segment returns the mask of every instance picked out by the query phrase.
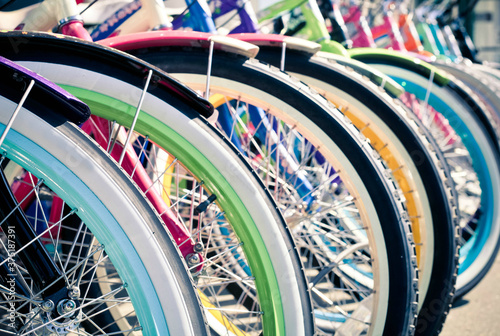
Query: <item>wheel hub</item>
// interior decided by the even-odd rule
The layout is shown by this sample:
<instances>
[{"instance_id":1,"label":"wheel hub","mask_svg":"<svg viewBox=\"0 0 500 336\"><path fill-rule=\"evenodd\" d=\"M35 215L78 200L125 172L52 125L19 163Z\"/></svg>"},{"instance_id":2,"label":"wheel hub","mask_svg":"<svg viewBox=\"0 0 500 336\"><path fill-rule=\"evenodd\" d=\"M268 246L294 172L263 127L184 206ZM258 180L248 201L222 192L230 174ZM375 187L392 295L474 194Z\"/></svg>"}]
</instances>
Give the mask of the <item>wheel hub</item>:
<instances>
[{"instance_id":1,"label":"wheel hub","mask_svg":"<svg viewBox=\"0 0 500 336\"><path fill-rule=\"evenodd\" d=\"M79 307L78 297L80 292L73 289L68 290L68 297L59 299L56 304L50 299L45 300L40 306L38 311L34 311L28 315L27 321L30 321L29 330L32 330L35 335L53 336L60 335L80 335L85 333L80 327L80 323L82 319L83 315L82 311Z\"/></svg>"}]
</instances>

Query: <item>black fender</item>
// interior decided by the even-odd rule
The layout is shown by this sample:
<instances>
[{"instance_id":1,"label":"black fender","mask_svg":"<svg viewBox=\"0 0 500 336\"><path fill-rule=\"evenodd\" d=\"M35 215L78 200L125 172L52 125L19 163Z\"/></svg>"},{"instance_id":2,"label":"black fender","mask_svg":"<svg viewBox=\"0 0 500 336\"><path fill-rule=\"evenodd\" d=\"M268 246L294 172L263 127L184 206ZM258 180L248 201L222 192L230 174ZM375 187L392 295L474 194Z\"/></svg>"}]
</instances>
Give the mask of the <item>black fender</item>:
<instances>
[{"instance_id":1,"label":"black fender","mask_svg":"<svg viewBox=\"0 0 500 336\"><path fill-rule=\"evenodd\" d=\"M150 69L153 73L152 78L148 91L155 90L155 95L174 105L176 100L188 105L201 115L207 118L213 114L214 108L210 103L188 87L159 69L133 56L115 49L79 39L56 34L15 31L6 32L0 30L0 55L14 61L43 61L81 67L85 69L95 71L111 77L119 78L139 88L143 88Z\"/></svg>"}]
</instances>

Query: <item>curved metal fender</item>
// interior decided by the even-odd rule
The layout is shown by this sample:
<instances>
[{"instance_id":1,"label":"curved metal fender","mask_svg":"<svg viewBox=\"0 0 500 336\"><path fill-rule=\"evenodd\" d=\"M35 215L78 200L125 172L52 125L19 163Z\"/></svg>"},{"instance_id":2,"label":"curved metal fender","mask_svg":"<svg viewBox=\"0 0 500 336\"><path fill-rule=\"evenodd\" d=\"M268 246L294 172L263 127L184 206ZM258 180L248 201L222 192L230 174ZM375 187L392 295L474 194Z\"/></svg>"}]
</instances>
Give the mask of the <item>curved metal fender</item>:
<instances>
[{"instance_id":1,"label":"curved metal fender","mask_svg":"<svg viewBox=\"0 0 500 336\"><path fill-rule=\"evenodd\" d=\"M30 82L34 81L33 87L29 93L27 105L35 101L40 104L46 105L53 111L61 115L66 119L76 124L80 124L87 120L90 116L90 110L87 105L69 93L58 86L32 71L15 63L10 60L0 56L0 78L2 78L2 84L6 86L2 91L3 95L7 96L14 101L20 101Z\"/></svg>"},{"instance_id":2,"label":"curved metal fender","mask_svg":"<svg viewBox=\"0 0 500 336\"><path fill-rule=\"evenodd\" d=\"M94 70L111 76L115 73L126 73L130 82L139 87L143 87L145 79L150 69L153 73L152 77L155 89L161 90L159 95L168 102L176 100L188 105L201 115L208 118L213 114L214 108L210 103L188 87L159 69L129 54L99 44L61 35L48 33L36 33L20 31L0 31L0 55L13 61L28 60L23 52L25 51L38 59L43 57L48 62L57 57L57 62L72 65L72 59L85 60L85 66L90 70Z\"/></svg>"},{"instance_id":3,"label":"curved metal fender","mask_svg":"<svg viewBox=\"0 0 500 336\"><path fill-rule=\"evenodd\" d=\"M124 51L136 49L152 47L175 46L198 47L208 48L211 42L214 41L214 49L221 50L228 52L242 55L251 58L255 57L259 50L257 46L230 37L208 33L188 31L151 31L149 32L137 33L113 37L99 41L100 44L115 48Z\"/></svg>"}]
</instances>

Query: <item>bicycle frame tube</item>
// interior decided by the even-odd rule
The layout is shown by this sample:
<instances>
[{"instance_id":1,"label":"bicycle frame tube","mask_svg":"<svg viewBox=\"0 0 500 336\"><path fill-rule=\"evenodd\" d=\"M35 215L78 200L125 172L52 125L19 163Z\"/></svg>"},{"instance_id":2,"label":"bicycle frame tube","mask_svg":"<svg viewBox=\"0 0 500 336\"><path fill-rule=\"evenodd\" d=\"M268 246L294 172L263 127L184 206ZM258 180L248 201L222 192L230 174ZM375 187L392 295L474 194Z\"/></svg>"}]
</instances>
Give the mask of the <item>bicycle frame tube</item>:
<instances>
[{"instance_id":1,"label":"bicycle frame tube","mask_svg":"<svg viewBox=\"0 0 500 336\"><path fill-rule=\"evenodd\" d=\"M196 31L204 32L217 33L214 23L211 16L210 10L208 6L204 0L186 0L187 9L172 22L174 29L186 28L188 27Z\"/></svg>"},{"instance_id":2,"label":"bicycle frame tube","mask_svg":"<svg viewBox=\"0 0 500 336\"><path fill-rule=\"evenodd\" d=\"M132 33L150 30L154 26L158 26L162 25L158 22L148 21L148 7L144 8L140 0L137 0L127 4L118 10L91 31L91 36L94 41L102 40L102 39L122 34L124 35Z\"/></svg>"},{"instance_id":3,"label":"bicycle frame tube","mask_svg":"<svg viewBox=\"0 0 500 336\"><path fill-rule=\"evenodd\" d=\"M41 3L16 11L4 13L0 12L0 22L6 21L8 26L0 26L1 28L10 29L14 29L15 24L15 30L44 31L52 30L56 26L58 32L88 40L90 40L89 34L85 29L81 18L78 14L76 4L72 1L48 0Z\"/></svg>"},{"instance_id":4,"label":"bicycle frame tube","mask_svg":"<svg viewBox=\"0 0 500 336\"><path fill-rule=\"evenodd\" d=\"M428 22L427 24L433 37L440 55L443 55L447 57L450 57L451 55L446 44L445 38L436 21L432 21L434 22Z\"/></svg>"},{"instance_id":5,"label":"bicycle frame tube","mask_svg":"<svg viewBox=\"0 0 500 336\"><path fill-rule=\"evenodd\" d=\"M462 55L456 39L450 26L448 25L441 25L441 30L448 47L452 60L457 61L461 61L462 59Z\"/></svg>"},{"instance_id":6,"label":"bicycle frame tube","mask_svg":"<svg viewBox=\"0 0 500 336\"><path fill-rule=\"evenodd\" d=\"M43 293L45 296L65 287L65 283L58 268L39 239L36 239L37 235L32 226L19 206L1 169L0 171L0 194L1 198L0 209L0 217L3 218L1 228L6 234L13 231L12 239L9 238L7 245L16 251L22 247L26 247L16 255L22 260L22 261L29 273L33 278L35 292L40 292L47 284L56 283ZM14 277L17 271L16 266L8 267L9 274ZM8 259L2 261L5 265L9 264Z\"/></svg>"},{"instance_id":7,"label":"bicycle frame tube","mask_svg":"<svg viewBox=\"0 0 500 336\"><path fill-rule=\"evenodd\" d=\"M118 35L123 35L151 30L168 30L172 29L172 25L165 11L165 8L161 0L137 0L125 5L114 13L95 28L93 30L90 35L94 41Z\"/></svg>"},{"instance_id":8,"label":"bicycle frame tube","mask_svg":"<svg viewBox=\"0 0 500 336\"><path fill-rule=\"evenodd\" d=\"M477 50L464 25L462 18L457 18L451 25L452 30L457 41L458 42L461 53L464 57L469 59L476 63L480 63L477 57Z\"/></svg>"},{"instance_id":9,"label":"bicycle frame tube","mask_svg":"<svg viewBox=\"0 0 500 336\"><path fill-rule=\"evenodd\" d=\"M190 0L186 0L187 9L172 22L167 17L162 2L158 0L137 0L126 5L118 10L92 31L91 35L94 41L101 40L110 37L153 30L164 30L186 28L188 27L196 31L217 33L207 5L202 1Z\"/></svg>"},{"instance_id":10,"label":"bicycle frame tube","mask_svg":"<svg viewBox=\"0 0 500 336\"><path fill-rule=\"evenodd\" d=\"M353 47L369 47L376 48L376 46L374 38L365 17L362 14L362 9L358 6L353 6L348 9L348 13L343 17L344 23L354 25L356 31L352 38L353 43Z\"/></svg>"},{"instance_id":11,"label":"bicycle frame tube","mask_svg":"<svg viewBox=\"0 0 500 336\"><path fill-rule=\"evenodd\" d=\"M384 46L382 41L382 47L389 48L400 51L406 51L402 37L400 33L399 28L394 19L394 13L391 11L385 11L383 15L383 24L376 26L371 29L373 36L376 42L381 39L385 36L389 37L390 43Z\"/></svg>"},{"instance_id":12,"label":"bicycle frame tube","mask_svg":"<svg viewBox=\"0 0 500 336\"><path fill-rule=\"evenodd\" d=\"M241 6L237 0L224 0L220 1L211 1L210 4L213 4L212 13L212 17L215 21L219 19L222 21L222 29L225 23L230 21L234 15L238 15L240 24L235 26L231 26L231 29L227 29L230 34L243 33L257 33L258 29L257 18L253 8L249 0L243 1ZM220 6L216 7L218 3Z\"/></svg>"},{"instance_id":13,"label":"bicycle frame tube","mask_svg":"<svg viewBox=\"0 0 500 336\"><path fill-rule=\"evenodd\" d=\"M261 10L257 13L257 17L260 23L261 23L279 16L286 12L298 7L308 2L310 0L284 0L276 3L266 8Z\"/></svg>"},{"instance_id":14,"label":"bicycle frame tube","mask_svg":"<svg viewBox=\"0 0 500 336\"><path fill-rule=\"evenodd\" d=\"M404 41L405 47L409 52L414 52L429 58L430 59L435 58L434 54L424 49L416 26L412 19L413 15L404 14L400 13L399 18L399 28Z\"/></svg>"},{"instance_id":15,"label":"bicycle frame tube","mask_svg":"<svg viewBox=\"0 0 500 336\"><path fill-rule=\"evenodd\" d=\"M439 55L440 53L439 49L437 47L435 39L430 30L430 28L427 23L424 22L420 22L416 24L416 28L422 42L424 49L425 50L435 55Z\"/></svg>"},{"instance_id":16,"label":"bicycle frame tube","mask_svg":"<svg viewBox=\"0 0 500 336\"><path fill-rule=\"evenodd\" d=\"M135 1L125 5L92 30L91 35L94 41L116 36L142 32L150 30L162 30L188 28L197 31L217 33L207 5L202 1L186 0L187 9L172 22L167 18L163 5L159 5L157 0L135 0Z\"/></svg>"}]
</instances>

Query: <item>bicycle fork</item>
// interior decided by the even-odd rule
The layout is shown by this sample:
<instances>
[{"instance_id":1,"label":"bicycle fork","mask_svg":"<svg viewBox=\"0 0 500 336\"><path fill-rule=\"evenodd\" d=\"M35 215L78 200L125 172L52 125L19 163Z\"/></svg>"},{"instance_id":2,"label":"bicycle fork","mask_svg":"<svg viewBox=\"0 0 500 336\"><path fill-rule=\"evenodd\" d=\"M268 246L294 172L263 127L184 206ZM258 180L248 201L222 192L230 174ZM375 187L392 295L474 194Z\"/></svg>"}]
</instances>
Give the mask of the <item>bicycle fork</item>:
<instances>
[{"instance_id":1,"label":"bicycle fork","mask_svg":"<svg viewBox=\"0 0 500 336\"><path fill-rule=\"evenodd\" d=\"M0 255L0 290L10 302L8 320L11 326L17 330L22 330L23 326L30 319L28 314L24 322L17 318L20 312L26 313L35 312L41 316L41 320L47 322L54 320L62 322L67 319L74 319L80 312L79 291L77 287L68 287L62 273L40 239L43 233L38 236L21 207L21 203L16 200L2 169L0 169L0 215L1 221L0 226L7 240L1 243L8 254ZM33 309L25 303L21 305L17 302L20 296L27 300L31 305L38 306L38 309ZM31 283L27 283L21 274L28 272ZM36 189L44 180L40 180L35 187Z\"/></svg>"}]
</instances>

